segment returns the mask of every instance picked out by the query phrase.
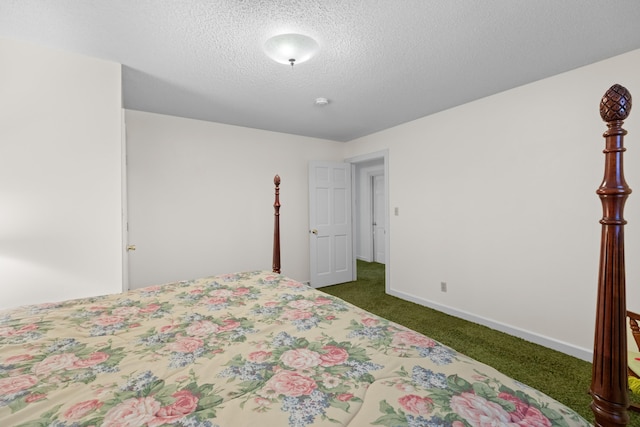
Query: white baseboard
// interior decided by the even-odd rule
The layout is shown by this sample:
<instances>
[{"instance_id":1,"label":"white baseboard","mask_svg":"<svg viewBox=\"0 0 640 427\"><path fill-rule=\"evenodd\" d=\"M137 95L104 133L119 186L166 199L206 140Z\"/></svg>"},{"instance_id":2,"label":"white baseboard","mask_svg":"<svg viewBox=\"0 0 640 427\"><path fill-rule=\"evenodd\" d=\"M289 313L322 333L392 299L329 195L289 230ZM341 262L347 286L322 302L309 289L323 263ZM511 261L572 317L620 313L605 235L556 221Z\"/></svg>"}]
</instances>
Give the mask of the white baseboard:
<instances>
[{"instance_id":1,"label":"white baseboard","mask_svg":"<svg viewBox=\"0 0 640 427\"><path fill-rule=\"evenodd\" d=\"M588 362L592 362L593 355L591 350L579 347L547 337L489 319L477 316L473 314L423 299L391 289L389 291L390 295L424 306L428 307L453 316L482 325L501 332L524 339L525 340L563 353ZM460 351L464 354L464 349Z\"/></svg>"}]
</instances>

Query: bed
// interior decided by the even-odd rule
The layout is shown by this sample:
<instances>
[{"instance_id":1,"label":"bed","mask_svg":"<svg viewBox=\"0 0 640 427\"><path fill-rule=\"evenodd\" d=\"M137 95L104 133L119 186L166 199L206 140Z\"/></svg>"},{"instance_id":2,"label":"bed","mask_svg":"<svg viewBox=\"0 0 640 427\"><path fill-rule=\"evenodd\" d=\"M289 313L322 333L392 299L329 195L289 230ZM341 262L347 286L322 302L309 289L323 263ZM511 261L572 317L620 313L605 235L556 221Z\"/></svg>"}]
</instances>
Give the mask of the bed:
<instances>
[{"instance_id":1,"label":"bed","mask_svg":"<svg viewBox=\"0 0 640 427\"><path fill-rule=\"evenodd\" d=\"M591 425L574 411L538 391L425 336L280 274L280 177L275 177L273 271L239 272L148 287L119 294L20 307L0 312L0 426L203 426L389 426L586 426ZM603 201L603 250L591 396L598 426L623 425L628 423L625 345L624 259L622 245L622 206L629 191L622 176L622 123L630 106L630 95L615 85L603 99L603 119L608 122L605 178L599 193Z\"/></svg>"}]
</instances>

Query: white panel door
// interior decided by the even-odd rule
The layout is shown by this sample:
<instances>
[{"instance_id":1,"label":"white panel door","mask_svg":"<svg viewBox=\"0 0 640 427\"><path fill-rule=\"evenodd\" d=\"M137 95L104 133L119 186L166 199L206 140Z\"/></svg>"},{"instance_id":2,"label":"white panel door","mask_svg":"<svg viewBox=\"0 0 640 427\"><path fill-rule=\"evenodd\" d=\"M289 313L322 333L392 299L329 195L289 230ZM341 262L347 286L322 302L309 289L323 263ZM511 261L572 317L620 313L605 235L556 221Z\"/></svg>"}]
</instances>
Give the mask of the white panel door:
<instances>
[{"instance_id":1,"label":"white panel door","mask_svg":"<svg viewBox=\"0 0 640 427\"><path fill-rule=\"evenodd\" d=\"M374 261L380 263L385 263L385 235L386 231L385 198L385 188L384 175L375 175L372 177L373 225L373 245Z\"/></svg>"},{"instance_id":2,"label":"white panel door","mask_svg":"<svg viewBox=\"0 0 640 427\"><path fill-rule=\"evenodd\" d=\"M347 282L354 280L352 239L351 196L351 165L347 163L319 162L311 162L309 167L310 257L310 284L314 287L318 287Z\"/></svg>"}]
</instances>

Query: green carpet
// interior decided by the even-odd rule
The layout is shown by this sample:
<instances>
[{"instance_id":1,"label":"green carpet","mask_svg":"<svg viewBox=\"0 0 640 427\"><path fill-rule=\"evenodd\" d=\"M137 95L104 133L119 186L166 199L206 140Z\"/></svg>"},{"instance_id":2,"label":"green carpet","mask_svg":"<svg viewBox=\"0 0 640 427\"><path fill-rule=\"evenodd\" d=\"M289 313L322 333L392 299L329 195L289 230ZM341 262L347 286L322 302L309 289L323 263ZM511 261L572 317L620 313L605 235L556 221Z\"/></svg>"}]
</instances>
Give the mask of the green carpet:
<instances>
[{"instance_id":1,"label":"green carpet","mask_svg":"<svg viewBox=\"0 0 640 427\"><path fill-rule=\"evenodd\" d=\"M492 366L505 374L545 393L573 409L593 424L594 418L589 406L591 401L588 391L590 385L591 364L576 358L492 329L439 312L435 310L385 294L384 275L384 264L369 263L358 260L358 281L321 288L320 290L343 299L368 311L420 332L477 360ZM631 412L630 426L640 426L640 415Z\"/></svg>"}]
</instances>

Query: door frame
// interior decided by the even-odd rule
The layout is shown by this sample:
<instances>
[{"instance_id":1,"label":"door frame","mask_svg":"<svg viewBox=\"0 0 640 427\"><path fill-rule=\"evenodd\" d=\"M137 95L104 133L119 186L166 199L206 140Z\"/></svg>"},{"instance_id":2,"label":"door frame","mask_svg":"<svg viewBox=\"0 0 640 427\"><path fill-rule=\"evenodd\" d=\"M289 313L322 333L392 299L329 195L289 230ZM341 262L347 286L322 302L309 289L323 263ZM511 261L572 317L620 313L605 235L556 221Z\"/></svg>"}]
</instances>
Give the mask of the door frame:
<instances>
[{"instance_id":1,"label":"door frame","mask_svg":"<svg viewBox=\"0 0 640 427\"><path fill-rule=\"evenodd\" d=\"M377 225L374 221L376 218L376 206L377 208L376 199L376 186L381 184L376 184L376 178L381 177L384 179L384 170L383 172L369 173L367 175L369 182L371 196L370 203L370 220L371 226L369 227L371 244L370 251L370 258L373 262L377 262L376 249L379 246L385 246L385 250L387 245L376 245ZM386 199L386 194L384 194L385 197L382 202L383 216L385 233L386 235L386 226L387 216L386 212L387 206L383 203ZM383 183L383 191L387 189L384 186L384 180ZM385 260L386 262L386 255Z\"/></svg>"},{"instance_id":2,"label":"door frame","mask_svg":"<svg viewBox=\"0 0 640 427\"><path fill-rule=\"evenodd\" d=\"M379 151L347 158L344 161L351 164L352 172L352 176L355 176L356 165L358 164L381 159L383 160L385 198L384 202L385 206L386 232L385 237L385 292L389 294L391 287L391 282L390 241L391 231L390 214L389 191L389 149ZM356 260L356 235L358 224L358 220L355 215L356 209L356 196L355 179L351 179L352 191L351 197L352 207L352 236L354 244L352 245L353 255L353 261L354 275L357 275Z\"/></svg>"},{"instance_id":3,"label":"door frame","mask_svg":"<svg viewBox=\"0 0 640 427\"><path fill-rule=\"evenodd\" d=\"M128 171L127 168L127 145L126 122L125 108L122 108L121 113L121 203L122 208L121 212L122 230L122 243L121 247L122 251L122 291L125 292L129 290L129 268L128 233L128 198L127 188L128 183L127 178Z\"/></svg>"}]
</instances>

